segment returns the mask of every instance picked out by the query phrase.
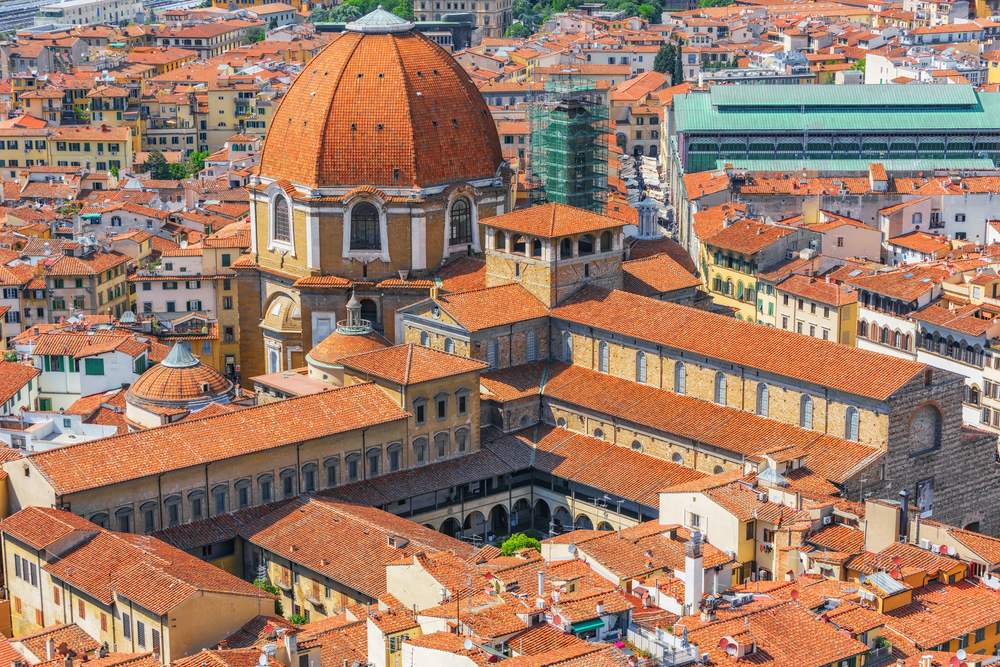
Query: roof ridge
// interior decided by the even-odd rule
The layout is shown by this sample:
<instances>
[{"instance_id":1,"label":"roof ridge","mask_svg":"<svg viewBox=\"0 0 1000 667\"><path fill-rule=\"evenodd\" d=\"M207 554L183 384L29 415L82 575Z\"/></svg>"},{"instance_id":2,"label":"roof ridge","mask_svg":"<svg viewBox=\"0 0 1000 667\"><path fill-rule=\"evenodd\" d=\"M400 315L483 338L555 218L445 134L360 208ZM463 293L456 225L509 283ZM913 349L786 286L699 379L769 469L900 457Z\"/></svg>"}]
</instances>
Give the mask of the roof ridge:
<instances>
[{"instance_id":1,"label":"roof ridge","mask_svg":"<svg viewBox=\"0 0 1000 667\"><path fill-rule=\"evenodd\" d=\"M408 386L409 384L409 379L410 371L412 360L412 356L415 343L410 343L408 346L407 358L405 366L404 379L404 384Z\"/></svg>"}]
</instances>

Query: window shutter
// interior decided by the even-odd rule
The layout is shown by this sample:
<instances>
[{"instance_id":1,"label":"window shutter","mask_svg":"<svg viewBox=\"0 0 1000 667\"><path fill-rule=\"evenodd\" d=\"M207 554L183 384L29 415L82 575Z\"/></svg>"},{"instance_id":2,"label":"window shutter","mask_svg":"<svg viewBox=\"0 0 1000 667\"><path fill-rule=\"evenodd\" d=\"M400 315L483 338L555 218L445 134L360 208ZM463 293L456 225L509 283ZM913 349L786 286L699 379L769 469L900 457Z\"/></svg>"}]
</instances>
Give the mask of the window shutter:
<instances>
[{"instance_id":1,"label":"window shutter","mask_svg":"<svg viewBox=\"0 0 1000 667\"><path fill-rule=\"evenodd\" d=\"M48 372L51 370L50 365L50 359L48 355L44 355L43 357L44 371Z\"/></svg>"},{"instance_id":2,"label":"window shutter","mask_svg":"<svg viewBox=\"0 0 1000 667\"><path fill-rule=\"evenodd\" d=\"M53 586L53 598L54 604L58 606L60 603L60 590L58 586Z\"/></svg>"},{"instance_id":3,"label":"window shutter","mask_svg":"<svg viewBox=\"0 0 1000 667\"><path fill-rule=\"evenodd\" d=\"M85 605L84 600L78 598L78 615L80 619L85 619Z\"/></svg>"}]
</instances>

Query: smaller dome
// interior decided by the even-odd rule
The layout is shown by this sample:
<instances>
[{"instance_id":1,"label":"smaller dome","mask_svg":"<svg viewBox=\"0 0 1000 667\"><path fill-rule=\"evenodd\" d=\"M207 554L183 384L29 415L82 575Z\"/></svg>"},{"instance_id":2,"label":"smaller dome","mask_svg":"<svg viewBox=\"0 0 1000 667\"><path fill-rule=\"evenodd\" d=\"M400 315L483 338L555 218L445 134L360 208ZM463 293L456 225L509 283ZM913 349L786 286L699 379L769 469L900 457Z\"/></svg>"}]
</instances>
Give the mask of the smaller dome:
<instances>
[{"instance_id":1,"label":"smaller dome","mask_svg":"<svg viewBox=\"0 0 1000 667\"><path fill-rule=\"evenodd\" d=\"M377 9L345 26L348 31L376 34L383 34L397 32L405 32L410 30L414 27L413 23L386 11L380 3Z\"/></svg>"},{"instance_id":2,"label":"smaller dome","mask_svg":"<svg viewBox=\"0 0 1000 667\"><path fill-rule=\"evenodd\" d=\"M369 329L366 333L355 334L345 332L345 327L340 327L322 341L307 354L307 362L329 366L339 365L340 360L349 356L391 347L391 343L380 334Z\"/></svg>"},{"instance_id":3,"label":"smaller dome","mask_svg":"<svg viewBox=\"0 0 1000 667\"><path fill-rule=\"evenodd\" d=\"M165 360L146 371L128 390L126 397L127 402L168 407L186 408L193 404L201 404L209 401L228 402L228 397L234 389L234 384L219 371L202 363L178 342L173 347Z\"/></svg>"},{"instance_id":4,"label":"smaller dome","mask_svg":"<svg viewBox=\"0 0 1000 667\"><path fill-rule=\"evenodd\" d=\"M260 325L262 328L278 332L301 332L302 325L300 308L291 298L285 295L279 295L270 305Z\"/></svg>"}]
</instances>

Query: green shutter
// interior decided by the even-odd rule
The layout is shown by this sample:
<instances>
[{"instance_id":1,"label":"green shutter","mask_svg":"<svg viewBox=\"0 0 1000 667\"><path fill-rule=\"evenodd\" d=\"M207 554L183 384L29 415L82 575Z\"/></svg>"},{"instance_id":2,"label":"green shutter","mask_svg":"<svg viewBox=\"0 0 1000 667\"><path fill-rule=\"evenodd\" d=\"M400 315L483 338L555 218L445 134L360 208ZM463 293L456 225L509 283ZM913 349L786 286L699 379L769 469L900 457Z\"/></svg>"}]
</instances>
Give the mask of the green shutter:
<instances>
[{"instance_id":1,"label":"green shutter","mask_svg":"<svg viewBox=\"0 0 1000 667\"><path fill-rule=\"evenodd\" d=\"M104 375L104 359L93 359L89 358L85 360L85 371L86 375L100 376Z\"/></svg>"},{"instance_id":2,"label":"green shutter","mask_svg":"<svg viewBox=\"0 0 1000 667\"><path fill-rule=\"evenodd\" d=\"M50 365L50 360L48 355L44 355L43 357L44 363L44 371L48 372L49 371L51 370Z\"/></svg>"},{"instance_id":3,"label":"green shutter","mask_svg":"<svg viewBox=\"0 0 1000 667\"><path fill-rule=\"evenodd\" d=\"M66 357L68 364L68 370L71 374L77 372L77 368L75 360L71 355Z\"/></svg>"}]
</instances>

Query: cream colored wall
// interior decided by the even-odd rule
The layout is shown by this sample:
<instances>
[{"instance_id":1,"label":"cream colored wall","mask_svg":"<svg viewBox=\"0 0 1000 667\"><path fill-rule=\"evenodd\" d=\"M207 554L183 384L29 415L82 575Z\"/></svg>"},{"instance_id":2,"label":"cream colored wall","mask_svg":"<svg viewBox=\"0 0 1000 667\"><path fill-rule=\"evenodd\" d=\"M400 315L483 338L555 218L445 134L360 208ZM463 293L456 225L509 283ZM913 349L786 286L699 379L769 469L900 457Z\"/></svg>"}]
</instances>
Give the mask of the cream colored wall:
<instances>
[{"instance_id":1,"label":"cream colored wall","mask_svg":"<svg viewBox=\"0 0 1000 667\"><path fill-rule=\"evenodd\" d=\"M441 600L440 592L442 588L442 584L435 579L420 565L411 563L404 565L386 565L386 578L387 592L395 597L406 607L411 609L416 605L417 610L424 609L439 605Z\"/></svg>"},{"instance_id":2,"label":"cream colored wall","mask_svg":"<svg viewBox=\"0 0 1000 667\"><path fill-rule=\"evenodd\" d=\"M235 632L257 615L259 610L264 614L273 613L273 601L268 597L261 598L205 592L200 595L190 598L171 610L163 627L163 636L166 640L161 661L166 664L211 646Z\"/></svg>"}]
</instances>

